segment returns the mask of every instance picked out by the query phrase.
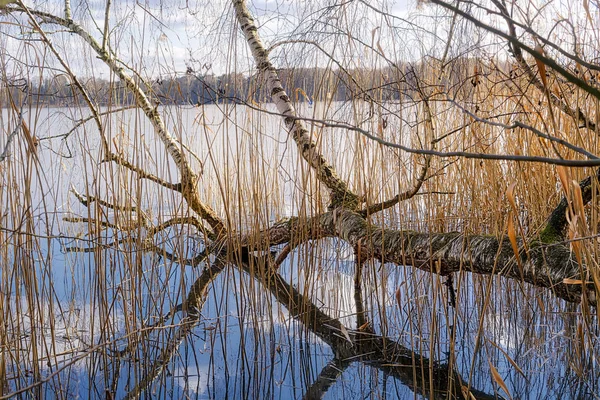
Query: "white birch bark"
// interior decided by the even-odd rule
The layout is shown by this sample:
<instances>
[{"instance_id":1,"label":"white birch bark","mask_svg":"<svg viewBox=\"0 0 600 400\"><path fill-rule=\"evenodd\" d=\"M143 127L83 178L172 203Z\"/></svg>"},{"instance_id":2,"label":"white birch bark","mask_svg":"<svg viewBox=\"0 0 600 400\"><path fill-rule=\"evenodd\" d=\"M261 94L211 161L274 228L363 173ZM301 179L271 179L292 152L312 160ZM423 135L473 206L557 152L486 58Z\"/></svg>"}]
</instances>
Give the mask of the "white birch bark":
<instances>
[{"instance_id":1,"label":"white birch bark","mask_svg":"<svg viewBox=\"0 0 600 400\"><path fill-rule=\"evenodd\" d=\"M298 117L289 97L283 87L276 71L269 58L268 53L258 34L258 30L244 0L233 0L233 4L239 25L249 46L258 70L264 75L268 91L279 113L283 115L285 125L290 135L296 143L300 154L317 173L317 178L331 191L331 198L330 209L342 205L352 208L356 208L359 202L358 196L350 191L346 182L340 178L334 167L327 161L318 149L309 132Z\"/></svg>"},{"instance_id":2,"label":"white birch bark","mask_svg":"<svg viewBox=\"0 0 600 400\"><path fill-rule=\"evenodd\" d=\"M190 206L198 215L209 223L218 236L225 232L224 224L214 211L207 205L202 202L198 190L198 177L181 151L180 144L176 141L167 128L156 107L151 103L146 94L139 85L120 63L118 59L112 54L84 29L72 20L61 18L52 14L22 7L13 11L21 11L33 17L34 15L46 22L63 26L79 36L98 54L98 58L104 62L120 79L133 94L137 105L141 108L151 122L157 135L164 145L168 153L172 158L180 172L181 178L180 192Z\"/></svg>"}]
</instances>

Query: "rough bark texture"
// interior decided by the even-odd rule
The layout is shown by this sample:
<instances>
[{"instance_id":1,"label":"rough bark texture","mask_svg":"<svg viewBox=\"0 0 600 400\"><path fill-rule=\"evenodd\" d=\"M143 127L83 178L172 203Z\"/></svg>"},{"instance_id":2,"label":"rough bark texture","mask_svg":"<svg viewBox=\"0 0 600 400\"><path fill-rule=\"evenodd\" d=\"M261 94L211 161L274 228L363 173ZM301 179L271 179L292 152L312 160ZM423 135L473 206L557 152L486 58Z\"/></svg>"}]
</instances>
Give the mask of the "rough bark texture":
<instances>
[{"instance_id":1,"label":"rough bark texture","mask_svg":"<svg viewBox=\"0 0 600 400\"><path fill-rule=\"evenodd\" d=\"M384 228L371 224L356 211L340 208L305 220L295 218L287 220L275 225L260 235L260 239L246 237L241 239L240 245L263 250L274 245L290 243L294 245L309 240L315 240L326 237L338 237L360 251L362 260L372 258L384 263L413 266L422 270L442 275L463 271L486 275L499 275L526 282L538 287L549 288L558 297L571 302L581 302L582 289L580 285L570 285L563 283L564 279L582 279L587 267L579 265L568 247L563 244L545 244L539 243L531 245L528 251L522 250L520 254L520 263L518 263L508 238L482 235L465 235L456 232L446 233L422 233L399 229ZM518 247L523 248L520 241Z\"/></svg>"},{"instance_id":2,"label":"rough bark texture","mask_svg":"<svg viewBox=\"0 0 600 400\"><path fill-rule=\"evenodd\" d=\"M419 233L410 231L383 229L369 224L359 215L348 210L339 210L333 222L336 235L345 240L355 247L360 246L361 255L372 257L384 263L393 263L399 265L411 265L420 269L443 275L462 270L485 275L495 274L527 282L537 286L549 288L559 297L569 301L580 301L581 289L580 285L567 285L562 282L566 278L581 279L583 269L571 255L569 248L562 245L536 246L520 253L520 269L508 238L499 238L491 236L465 235L458 233Z\"/></svg>"},{"instance_id":3,"label":"rough bark texture","mask_svg":"<svg viewBox=\"0 0 600 400\"><path fill-rule=\"evenodd\" d=\"M568 221L566 217L568 209L568 198L563 197L548 219L547 225L540 234L540 238L543 243L552 243L565 239L568 226ZM583 203L586 204L592 200L594 188L598 186L598 182L600 178L600 169L598 169L595 176L590 176L582 180L579 184L582 196Z\"/></svg>"}]
</instances>

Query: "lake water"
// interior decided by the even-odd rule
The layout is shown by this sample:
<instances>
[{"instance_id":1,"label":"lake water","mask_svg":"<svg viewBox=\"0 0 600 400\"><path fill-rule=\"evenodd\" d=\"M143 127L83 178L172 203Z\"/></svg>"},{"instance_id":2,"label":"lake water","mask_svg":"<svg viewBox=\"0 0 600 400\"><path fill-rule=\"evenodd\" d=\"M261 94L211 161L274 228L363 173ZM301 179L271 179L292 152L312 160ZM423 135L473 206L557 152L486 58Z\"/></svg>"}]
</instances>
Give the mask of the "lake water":
<instances>
[{"instance_id":1,"label":"lake water","mask_svg":"<svg viewBox=\"0 0 600 400\"><path fill-rule=\"evenodd\" d=\"M89 247L123 238L111 228L87 234L98 226L89 222L69 223L63 217L131 221L129 214L94 205L88 210L68 191L72 189L112 202L138 207L153 222L165 221L173 215L190 215L178 196L110 163L103 163L99 136L91 121L62 138L86 112L76 108L41 108L27 110L23 118L40 142L34 152L21 135L13 142L9 159L0 164L2 202L1 260L0 395L45 398L124 398L160 366L161 370L141 398L347 398L390 399L445 397L434 385L423 389L418 383L428 368L437 372L449 365L457 375L452 385L469 387L474 398L509 398L493 374L499 375L513 399L598 398L600 391L598 327L596 317L583 318L578 307L554 299L552 294L497 277L455 276L458 300L455 308L450 306L442 278L408 267L368 263L364 268L362 294L374 335L382 335L412 353L412 373L405 376L386 366L356 358L343 366L328 366L336 354L314 331L314 327L301 324L258 280L230 265L211 283L198 325L181 337L182 312L169 317L156 328L151 326L185 299L205 265L194 268L174 263L158 254L140 251L135 242L89 252L65 252L70 246ZM326 197L299 159L278 118L240 106L212 105L203 107L169 107L162 110L175 136L195 154L189 161L198 171L202 164L201 196L239 231L294 215L312 215L324 209ZM354 294L355 266L351 248L338 240L328 239L299 246L281 266L280 275L324 312L344 323L350 334L358 330ZM374 199L389 197L410 182L411 165L407 156L367 143L355 133L310 127L345 179ZM104 116L111 148L169 182L178 182L175 169L140 112L130 110ZM317 105L300 110L307 116L350 119L377 126L367 107L347 104ZM188 227L155 238L162 248L189 256L202 250L198 232ZM379 222L392 226L420 226L419 213L425 205L418 200L385 214ZM388 139L411 141L405 134L411 118L389 122ZM14 114L2 110L3 142L16 123ZM334 371L332 378L321 373Z\"/></svg>"}]
</instances>

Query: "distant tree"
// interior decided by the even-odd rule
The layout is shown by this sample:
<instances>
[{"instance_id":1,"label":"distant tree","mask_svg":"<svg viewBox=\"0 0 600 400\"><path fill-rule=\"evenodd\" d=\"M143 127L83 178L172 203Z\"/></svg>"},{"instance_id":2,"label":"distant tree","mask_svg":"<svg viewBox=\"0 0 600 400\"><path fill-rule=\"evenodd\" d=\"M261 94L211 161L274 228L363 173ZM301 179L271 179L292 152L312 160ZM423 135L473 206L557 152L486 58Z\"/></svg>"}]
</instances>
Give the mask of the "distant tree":
<instances>
[{"instance_id":1,"label":"distant tree","mask_svg":"<svg viewBox=\"0 0 600 400\"><path fill-rule=\"evenodd\" d=\"M371 322L378 310L368 310L362 298L362 276L368 263L410 266L447 279L448 301L455 303L454 275L465 273L504 276L518 285L540 288L567 302L580 304L584 314L596 305L600 281L598 262L598 184L600 160L597 153L598 58L596 6L584 1L583 9L566 15L549 26L537 21L546 11L533 8L534 3L474 2L431 0L437 11L436 21L449 30L426 35L424 47L432 46L433 50L410 62L392 52L405 39L396 27L399 17L371 2L332 3L321 10L311 28L321 41L313 40L308 32L268 47L261 38L262 31L244 0L233 0L227 9L236 20L238 36L246 41L254 66L250 77L234 71L219 77L188 71L183 76L154 82L118 56L110 27L111 1L105 3L105 27L90 31L74 18L69 0L60 14L19 2L4 9L5 17L19 23L53 56L65 78L50 80L61 98L67 84L89 111L101 139L101 159L180 198L186 207L176 205L171 218L158 221L140 210L132 195L124 205L92 194L88 187L74 190L75 197L90 210L88 216L68 219L89 226L91 247L73 247L68 250L88 253L125 244L181 264L205 268L183 302L171 310L184 316L169 343L132 386L130 397L140 396L164 368L180 344L202 320L202 308L213 281L227 266L233 266L255 278L296 318L334 350L335 358L323 371L312 390L327 389L327 379L338 377L352 360L367 363L402 381L426 398L442 391L447 397L494 398L457 382L467 382L456 370L412 352ZM290 179L303 182L305 211L286 219L269 218L268 224L245 225L232 208L214 206L206 193L216 191L223 201L256 202L254 210L259 217L264 193L236 193L235 187L212 189L198 156L170 131L159 104L204 104L224 99L280 117L289 142L294 144L302 164ZM356 331L330 317L283 278L278 270L287 257L303 245L334 237L352 246L355 265ZM155 134L178 173L177 177L164 176L139 163L106 131L104 104L108 97L113 104L134 104L152 124ZM123 87L107 95L99 82L86 83L51 37L58 29L80 38ZM350 173L329 159L336 149L322 147L317 134L332 128L353 133L353 157L362 161ZM353 101L368 110L346 120L299 113L296 108L305 97L318 102ZM166 248L159 238L176 227L192 227L202 247L193 255L183 255ZM300 46L326 69L275 65L275 58L285 64L287 49ZM383 23L371 32L355 31L338 21L357 10ZM399 167L368 163L374 152L394 156ZM160 327L166 318L136 335L124 353L133 352L150 330ZM116 220L117 214L128 214L127 227ZM224 174L210 181L221 183L231 178ZM260 141L266 143L271 133L264 131ZM260 102L272 101L275 112ZM397 43L377 31L385 30ZM428 2L420 7L433 10Z\"/></svg>"}]
</instances>

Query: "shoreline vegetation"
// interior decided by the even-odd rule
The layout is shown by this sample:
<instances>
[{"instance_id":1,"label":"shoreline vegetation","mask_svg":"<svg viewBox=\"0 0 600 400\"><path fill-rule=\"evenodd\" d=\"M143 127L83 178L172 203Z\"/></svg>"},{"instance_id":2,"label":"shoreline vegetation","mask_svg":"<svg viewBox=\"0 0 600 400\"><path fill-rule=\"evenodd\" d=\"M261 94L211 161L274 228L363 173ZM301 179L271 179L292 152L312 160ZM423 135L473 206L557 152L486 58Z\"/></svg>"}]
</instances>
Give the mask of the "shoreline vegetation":
<instances>
[{"instance_id":1,"label":"shoreline vegetation","mask_svg":"<svg viewBox=\"0 0 600 400\"><path fill-rule=\"evenodd\" d=\"M309 43L328 56L330 68L289 68L295 61L265 45L260 37L269 27L256 21L245 0L233 0L215 21L230 47L225 57L232 70L251 61L256 73L215 76L188 69L183 76L144 80L142 71L173 71L149 68L144 46L126 48L123 39L143 21L117 13L120 3L105 2L103 30L89 28L89 10L73 9L68 1L54 13L19 3L5 9L9 29L19 30L22 54L12 53L0 103L12 105L6 116L8 136L0 188L6 208L0 218L1 255L0 310L7 326L0 331L0 396L131 398L192 397L189 381L205 376L201 392L225 398L322 398L327 391L331 396L387 398L390 389L400 398L590 398L600 393L598 302L600 291L600 95L594 75L600 66L586 48L568 53L543 27L536 32L530 21L554 16L556 10L507 9L503 2L458 4L437 0L435 22L447 21L450 34L443 45L415 64L395 62L398 47L410 49L405 33L386 10L359 0L323 8L311 2L295 2L315 9L298 20L299 43ZM91 53L90 71L101 61L111 72L107 80L82 77L72 67L80 53L56 38L77 36ZM78 343L53 324L59 316L80 322L79 309L91 317ZM556 24L556 38L572 37L577 15L570 24ZM490 10L503 21L503 29L488 25ZM72 346L63 359L59 345L67 341ZM69 368L82 359L82 374ZM498 47L512 58L498 60ZM43 110L45 103L69 108ZM301 54L303 67L314 60ZM51 63L37 57L51 54ZM153 21L165 14L156 9ZM186 383L176 391L178 378Z\"/></svg>"},{"instance_id":2,"label":"shoreline vegetation","mask_svg":"<svg viewBox=\"0 0 600 400\"><path fill-rule=\"evenodd\" d=\"M356 100L375 101L393 101L407 99L411 101L418 95L416 76L432 75L432 65L421 63L401 63L393 67L369 70L350 70L319 68L277 68L283 86L290 89L291 102L352 101ZM236 104L271 103L272 99L258 73L248 76L240 73L219 75L197 73L190 69L181 76L147 78L137 82L150 94L156 105L198 105L231 103ZM9 97L19 98L25 95L37 104L60 107L84 104L81 94L65 74L49 77L35 77L28 79L21 77L8 78L4 84L5 88L0 94L0 106L5 107ZM510 63L476 58L466 58L452 63L450 72L439 83L463 91L462 82L470 80L474 86L483 76L499 82L519 78ZM127 106L136 104L134 94L122 83L95 77L81 78L81 84L99 106ZM589 82L595 83L594 75L590 72Z\"/></svg>"}]
</instances>

